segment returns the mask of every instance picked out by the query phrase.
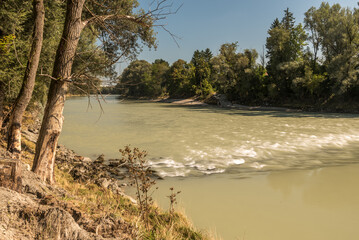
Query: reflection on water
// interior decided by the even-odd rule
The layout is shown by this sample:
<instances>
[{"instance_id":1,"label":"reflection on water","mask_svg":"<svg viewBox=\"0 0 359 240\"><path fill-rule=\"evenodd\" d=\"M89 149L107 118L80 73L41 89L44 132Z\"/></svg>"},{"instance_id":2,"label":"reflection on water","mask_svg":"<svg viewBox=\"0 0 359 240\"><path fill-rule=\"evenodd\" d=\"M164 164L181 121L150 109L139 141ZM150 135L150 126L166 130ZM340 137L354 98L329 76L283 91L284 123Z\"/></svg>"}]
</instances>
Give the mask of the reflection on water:
<instances>
[{"instance_id":1,"label":"reflection on water","mask_svg":"<svg viewBox=\"0 0 359 240\"><path fill-rule=\"evenodd\" d=\"M295 192L299 189L303 187L310 178L315 170L310 170L306 171L295 171L275 172L268 174L267 178L268 184L273 190L278 191L282 194L283 198L288 198ZM282 179L286 179L285 183Z\"/></svg>"},{"instance_id":2,"label":"reflection on water","mask_svg":"<svg viewBox=\"0 0 359 240\"><path fill-rule=\"evenodd\" d=\"M174 186L183 192L179 195L180 208L183 208L196 225L203 228L210 229L225 239L266 240L336 240L340 239L351 240L359 239L359 189L357 185L359 181L359 164L337 167L330 167L313 170L297 170L273 172L243 179L236 179L229 175L217 175L204 178L167 179L158 183L159 189L155 197L163 208L168 208L168 203L166 197L169 193L168 188Z\"/></svg>"},{"instance_id":3,"label":"reflection on water","mask_svg":"<svg viewBox=\"0 0 359 240\"><path fill-rule=\"evenodd\" d=\"M86 156L95 157L103 153L109 158L119 157L118 149L128 144L145 149L149 152L150 163L162 176L185 176L169 178L158 182L160 188L155 197L163 208L168 208L168 189L173 186L182 192L179 196L180 207L183 207L196 226L212 229L224 239L267 240L325 240L359 240L359 163L359 129L358 115L336 114L295 113L266 111L248 111L207 107L188 107L165 104L130 101L120 102L112 97L103 105L105 112L99 120L99 107L94 104L92 109L86 111L88 101L84 98L73 98L67 101L64 114L66 119L60 142Z\"/></svg>"},{"instance_id":4,"label":"reflection on water","mask_svg":"<svg viewBox=\"0 0 359 240\"><path fill-rule=\"evenodd\" d=\"M359 165L351 165L343 167L331 167L315 169L304 171L296 171L274 172L267 174L268 185L274 190L281 192L284 198L287 198L296 192L300 189L302 192L302 201L306 204L316 206L316 207L332 209L333 207L340 208L350 208L354 206L359 207L359 188L355 187L359 182Z\"/></svg>"}]
</instances>

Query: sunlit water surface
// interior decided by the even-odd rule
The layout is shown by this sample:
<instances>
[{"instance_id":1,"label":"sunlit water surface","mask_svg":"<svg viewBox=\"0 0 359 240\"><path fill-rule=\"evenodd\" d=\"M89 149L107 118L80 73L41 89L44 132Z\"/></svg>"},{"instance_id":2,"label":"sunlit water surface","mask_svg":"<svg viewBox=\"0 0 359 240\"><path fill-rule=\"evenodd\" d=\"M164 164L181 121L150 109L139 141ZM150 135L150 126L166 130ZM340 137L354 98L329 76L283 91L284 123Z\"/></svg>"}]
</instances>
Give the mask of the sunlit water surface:
<instances>
[{"instance_id":1,"label":"sunlit water surface","mask_svg":"<svg viewBox=\"0 0 359 240\"><path fill-rule=\"evenodd\" d=\"M183 207L196 226L209 229L224 239L243 239L248 240L277 239L359 239L359 164L359 116L346 114L297 113L270 111L247 111L212 107L190 106L132 101L119 101L112 95L101 105L105 113L101 114L99 105L92 99L92 108L88 106L88 99L82 97L68 99L65 108L65 122L60 142L81 154L94 158L103 152L107 158L119 158L118 149L130 144L148 151L150 164L165 180L157 182L160 188L155 197L161 206L167 207L168 201L165 196L169 194L168 188L172 186L182 191L179 197L179 208Z\"/></svg>"}]
</instances>

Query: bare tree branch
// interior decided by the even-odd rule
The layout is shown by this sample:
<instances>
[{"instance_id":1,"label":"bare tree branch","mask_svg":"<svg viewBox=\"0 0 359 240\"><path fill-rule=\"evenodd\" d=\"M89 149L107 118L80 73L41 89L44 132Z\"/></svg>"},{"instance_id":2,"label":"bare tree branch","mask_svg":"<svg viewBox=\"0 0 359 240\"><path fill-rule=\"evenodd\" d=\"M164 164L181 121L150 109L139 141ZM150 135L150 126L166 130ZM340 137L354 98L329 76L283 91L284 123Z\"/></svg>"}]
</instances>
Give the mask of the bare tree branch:
<instances>
[{"instance_id":1,"label":"bare tree branch","mask_svg":"<svg viewBox=\"0 0 359 240\"><path fill-rule=\"evenodd\" d=\"M104 111L99 100L105 100L98 85L99 79L90 73L100 71L120 61L124 57L131 57L133 53L129 50L137 48L132 44L127 44L128 39L123 40L117 32L128 31L125 25L121 24L122 21L131 22L138 25L139 29L146 29L154 27L159 27L170 35L179 48L178 39L181 39L166 28L166 24L158 22L167 18L168 15L176 14L181 8L183 4L178 7L175 11L172 11L173 5L166 0L153 0L150 5L150 9L146 12L132 15L130 12L124 12L123 9L110 7L101 1L92 0L88 0L88 4L84 5L84 9L87 13L87 19L82 21L83 27L95 26L99 27L101 34L98 38L102 43L102 47L120 46L121 53L117 50L108 52L104 49L106 51L105 60L102 62L96 62L95 66L91 59L95 59L97 53L100 51L101 45L96 48L93 53L88 56L85 51L81 53L77 53L76 57L81 63L80 69L72 73L69 79L61 80L71 82L78 89L89 96L91 92L96 92L96 100L100 103L101 111ZM142 84L128 82L121 85L124 86L132 86ZM41 76L51 77L49 75L43 74ZM101 9L100 14L95 9ZM86 57L81 56L81 54L86 54ZM117 20L119 24L115 24Z\"/></svg>"},{"instance_id":2,"label":"bare tree branch","mask_svg":"<svg viewBox=\"0 0 359 240\"><path fill-rule=\"evenodd\" d=\"M15 56L17 60L21 67L25 67L24 66L21 62L18 57L17 50L15 42L15 38L13 41L13 43Z\"/></svg>"},{"instance_id":3,"label":"bare tree branch","mask_svg":"<svg viewBox=\"0 0 359 240\"><path fill-rule=\"evenodd\" d=\"M171 32L164 26L160 26L162 29L168 33L176 44L179 49L180 47L180 46L177 40L178 39L179 39L181 38L175 35Z\"/></svg>"},{"instance_id":4,"label":"bare tree branch","mask_svg":"<svg viewBox=\"0 0 359 240\"><path fill-rule=\"evenodd\" d=\"M43 74L42 71L42 67L41 69L41 73L36 75L41 76L47 77L53 80L57 81L72 82L71 80L71 76L70 78L62 79L58 79L53 77L49 74Z\"/></svg>"},{"instance_id":5,"label":"bare tree branch","mask_svg":"<svg viewBox=\"0 0 359 240\"><path fill-rule=\"evenodd\" d=\"M138 18L133 16L127 15L116 14L104 15L98 15L94 14L85 4L85 8L92 16L92 17L88 19L83 21L83 22L84 27L94 22L104 22L108 20L125 20L133 22L139 24L144 27L152 27L141 20L143 20L143 18Z\"/></svg>"}]
</instances>

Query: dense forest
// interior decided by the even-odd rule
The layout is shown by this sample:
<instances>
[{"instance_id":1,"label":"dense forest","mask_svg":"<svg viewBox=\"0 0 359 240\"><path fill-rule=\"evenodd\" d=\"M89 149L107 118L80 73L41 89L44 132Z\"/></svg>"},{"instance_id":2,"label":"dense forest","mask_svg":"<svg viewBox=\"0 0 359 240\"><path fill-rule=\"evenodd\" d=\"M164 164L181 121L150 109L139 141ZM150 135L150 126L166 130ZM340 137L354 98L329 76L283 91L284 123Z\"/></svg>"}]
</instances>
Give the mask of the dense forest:
<instances>
[{"instance_id":1,"label":"dense forest","mask_svg":"<svg viewBox=\"0 0 359 240\"><path fill-rule=\"evenodd\" d=\"M196 50L190 62L179 59L170 66L168 62L161 59L157 60L151 64L143 60L132 61L119 78L119 83L112 91L131 97L164 97L179 98L195 96L204 100L214 93L225 94L230 101L251 105L282 105L315 109L326 109L335 105L334 110L341 110L349 106L353 109L357 108L359 100L359 82L358 78L359 56L359 9L344 8L337 4L322 3L319 8L312 7L305 13L304 24L297 24L292 13L287 8L282 18L275 19L269 28L265 48L260 56L255 49L246 49L242 52L237 51L240 46L237 42L233 43L226 43L220 46L218 55L214 56L210 49Z\"/></svg>"}]
</instances>

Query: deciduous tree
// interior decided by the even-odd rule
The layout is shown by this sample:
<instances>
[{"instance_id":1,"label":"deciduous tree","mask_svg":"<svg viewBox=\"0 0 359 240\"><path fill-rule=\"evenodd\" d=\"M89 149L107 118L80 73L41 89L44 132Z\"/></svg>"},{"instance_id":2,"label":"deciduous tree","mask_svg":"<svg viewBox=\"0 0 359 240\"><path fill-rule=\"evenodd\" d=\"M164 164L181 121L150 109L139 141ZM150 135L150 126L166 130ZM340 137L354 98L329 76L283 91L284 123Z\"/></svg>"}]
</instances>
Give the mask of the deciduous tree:
<instances>
[{"instance_id":1,"label":"deciduous tree","mask_svg":"<svg viewBox=\"0 0 359 240\"><path fill-rule=\"evenodd\" d=\"M214 92L213 88L210 82L211 74L211 70L210 61L212 57L212 55L211 51L207 48L206 50L202 51L196 50L193 55L191 62L195 68L194 77L192 82L192 86L197 95L203 98L207 97L209 95Z\"/></svg>"},{"instance_id":2,"label":"deciduous tree","mask_svg":"<svg viewBox=\"0 0 359 240\"><path fill-rule=\"evenodd\" d=\"M71 72L79 40L85 27L93 26L98 32L98 37L103 43L102 47L111 63L115 62L122 57L132 57L136 55L141 47L137 40L141 40L147 46L154 46L153 28L153 22L162 18L169 14L166 10L168 6L164 5L166 1L160 1L155 9L146 13L142 10L136 13L134 11L138 6L137 1L123 0L110 1L80 0L67 0L66 14L63 32L56 54L46 106L42 124L36 147L36 151L32 170L40 176L42 180L52 183L54 182L54 167L55 155L58 139L61 132L64 119L63 114L66 93L68 89L68 84L83 76L87 72L84 68L80 71L76 73ZM103 65L108 65L108 61Z\"/></svg>"},{"instance_id":3,"label":"deciduous tree","mask_svg":"<svg viewBox=\"0 0 359 240\"><path fill-rule=\"evenodd\" d=\"M26 69L24 75L22 87L14 105L10 116L10 120L8 132L8 143L7 148L16 158L20 158L21 152L21 132L22 118L25 111L30 101L35 84L36 75L39 63L43 40L43 35L45 14L45 10L43 0L33 0L33 10L35 18L32 41L32 44Z\"/></svg>"},{"instance_id":4,"label":"deciduous tree","mask_svg":"<svg viewBox=\"0 0 359 240\"><path fill-rule=\"evenodd\" d=\"M271 80L283 100L284 99L290 97L292 90L292 82L297 76L298 72L300 73L304 67L303 61L304 47L306 43L307 36L301 24L295 25L295 20L292 13L287 8L281 23L277 18L273 23L268 31L269 36L266 43L268 63L267 68L269 76Z\"/></svg>"},{"instance_id":5,"label":"deciduous tree","mask_svg":"<svg viewBox=\"0 0 359 240\"><path fill-rule=\"evenodd\" d=\"M181 59L180 59L175 62L172 65L169 70L165 84L167 89L170 96L170 97L177 98L183 98L190 97L194 96L195 93L193 88L192 87L191 82L194 76L194 66Z\"/></svg>"}]
</instances>

